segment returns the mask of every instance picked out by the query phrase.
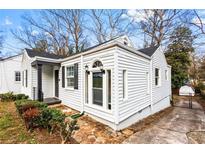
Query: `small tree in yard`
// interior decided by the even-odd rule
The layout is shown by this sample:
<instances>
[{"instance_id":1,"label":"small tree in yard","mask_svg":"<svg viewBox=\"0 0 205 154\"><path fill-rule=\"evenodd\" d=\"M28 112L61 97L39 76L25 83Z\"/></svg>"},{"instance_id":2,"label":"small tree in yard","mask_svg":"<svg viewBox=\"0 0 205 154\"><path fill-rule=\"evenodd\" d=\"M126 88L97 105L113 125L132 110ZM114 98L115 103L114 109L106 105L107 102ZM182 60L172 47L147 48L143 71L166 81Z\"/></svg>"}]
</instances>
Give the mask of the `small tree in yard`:
<instances>
[{"instance_id":1,"label":"small tree in yard","mask_svg":"<svg viewBox=\"0 0 205 154\"><path fill-rule=\"evenodd\" d=\"M194 48L192 47L194 38L190 29L186 27L177 27L172 34L170 41L171 42L168 46L168 48L165 54L167 59L168 64L172 66L172 88L178 88L180 87L188 80L189 74L188 75L190 65L191 63L190 54L194 52Z\"/></svg>"}]
</instances>

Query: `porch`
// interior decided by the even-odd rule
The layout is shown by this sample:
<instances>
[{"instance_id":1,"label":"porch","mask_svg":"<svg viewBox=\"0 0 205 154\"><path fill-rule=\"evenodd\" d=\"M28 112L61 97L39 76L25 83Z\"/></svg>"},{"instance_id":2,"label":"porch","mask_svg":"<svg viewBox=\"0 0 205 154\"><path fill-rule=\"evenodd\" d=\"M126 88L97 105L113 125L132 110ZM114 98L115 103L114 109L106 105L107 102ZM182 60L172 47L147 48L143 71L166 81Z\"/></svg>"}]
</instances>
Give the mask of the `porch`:
<instances>
[{"instance_id":1,"label":"porch","mask_svg":"<svg viewBox=\"0 0 205 154\"><path fill-rule=\"evenodd\" d=\"M43 101L44 102L50 105L51 104L56 104L61 103L61 100L58 99L59 95L59 75L60 63L50 62L35 60L37 61L32 62L32 64L31 64L34 70L33 77L33 87L32 85L33 100Z\"/></svg>"}]
</instances>

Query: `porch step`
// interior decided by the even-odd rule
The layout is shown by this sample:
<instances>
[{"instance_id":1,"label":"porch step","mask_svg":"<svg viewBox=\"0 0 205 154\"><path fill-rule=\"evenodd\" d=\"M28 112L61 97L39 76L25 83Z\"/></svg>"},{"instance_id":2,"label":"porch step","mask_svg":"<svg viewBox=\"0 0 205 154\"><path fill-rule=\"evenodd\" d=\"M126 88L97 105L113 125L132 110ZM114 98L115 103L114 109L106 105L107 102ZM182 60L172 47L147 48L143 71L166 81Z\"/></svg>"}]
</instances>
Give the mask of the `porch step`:
<instances>
[{"instance_id":1,"label":"porch step","mask_svg":"<svg viewBox=\"0 0 205 154\"><path fill-rule=\"evenodd\" d=\"M44 98L44 101L43 102L49 105L60 104L61 102L61 100L57 98L53 97L48 97L50 98Z\"/></svg>"}]
</instances>

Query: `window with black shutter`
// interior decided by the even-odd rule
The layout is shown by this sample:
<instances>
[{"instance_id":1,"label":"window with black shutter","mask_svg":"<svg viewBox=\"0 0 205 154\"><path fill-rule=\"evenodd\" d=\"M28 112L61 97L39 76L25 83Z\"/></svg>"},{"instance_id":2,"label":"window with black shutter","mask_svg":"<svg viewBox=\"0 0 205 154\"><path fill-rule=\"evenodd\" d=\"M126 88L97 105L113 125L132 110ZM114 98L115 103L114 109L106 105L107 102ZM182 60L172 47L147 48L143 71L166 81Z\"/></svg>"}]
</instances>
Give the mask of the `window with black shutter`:
<instances>
[{"instance_id":1,"label":"window with black shutter","mask_svg":"<svg viewBox=\"0 0 205 154\"><path fill-rule=\"evenodd\" d=\"M65 88L65 66L62 66L62 87Z\"/></svg>"},{"instance_id":2,"label":"window with black shutter","mask_svg":"<svg viewBox=\"0 0 205 154\"><path fill-rule=\"evenodd\" d=\"M74 66L74 89L78 89L78 63L75 63Z\"/></svg>"},{"instance_id":3,"label":"window with black shutter","mask_svg":"<svg viewBox=\"0 0 205 154\"><path fill-rule=\"evenodd\" d=\"M24 86L24 71L22 71L22 86Z\"/></svg>"},{"instance_id":4,"label":"window with black shutter","mask_svg":"<svg viewBox=\"0 0 205 154\"><path fill-rule=\"evenodd\" d=\"M28 71L26 69L25 73L26 71L26 88L28 85Z\"/></svg>"},{"instance_id":5,"label":"window with black shutter","mask_svg":"<svg viewBox=\"0 0 205 154\"><path fill-rule=\"evenodd\" d=\"M15 81L19 82L20 80L21 82L21 75L20 71L15 71Z\"/></svg>"}]
</instances>

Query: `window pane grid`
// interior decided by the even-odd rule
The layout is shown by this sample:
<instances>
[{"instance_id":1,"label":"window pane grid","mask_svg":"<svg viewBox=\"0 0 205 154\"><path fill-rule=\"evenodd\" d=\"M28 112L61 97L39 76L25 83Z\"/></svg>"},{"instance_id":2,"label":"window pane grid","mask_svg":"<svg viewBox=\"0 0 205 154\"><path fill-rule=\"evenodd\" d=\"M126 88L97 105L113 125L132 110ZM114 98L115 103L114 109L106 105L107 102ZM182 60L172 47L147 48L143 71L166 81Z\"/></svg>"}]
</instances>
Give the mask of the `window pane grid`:
<instances>
[{"instance_id":1,"label":"window pane grid","mask_svg":"<svg viewBox=\"0 0 205 154\"><path fill-rule=\"evenodd\" d=\"M157 68L155 68L155 85L158 86L159 86L160 75L159 74L159 69Z\"/></svg>"},{"instance_id":2,"label":"window pane grid","mask_svg":"<svg viewBox=\"0 0 205 154\"><path fill-rule=\"evenodd\" d=\"M70 67L66 67L66 75L67 83L67 87L74 87L74 66L68 66Z\"/></svg>"},{"instance_id":3,"label":"window pane grid","mask_svg":"<svg viewBox=\"0 0 205 154\"><path fill-rule=\"evenodd\" d=\"M15 72L15 81L21 81L21 73L19 72Z\"/></svg>"}]
</instances>

